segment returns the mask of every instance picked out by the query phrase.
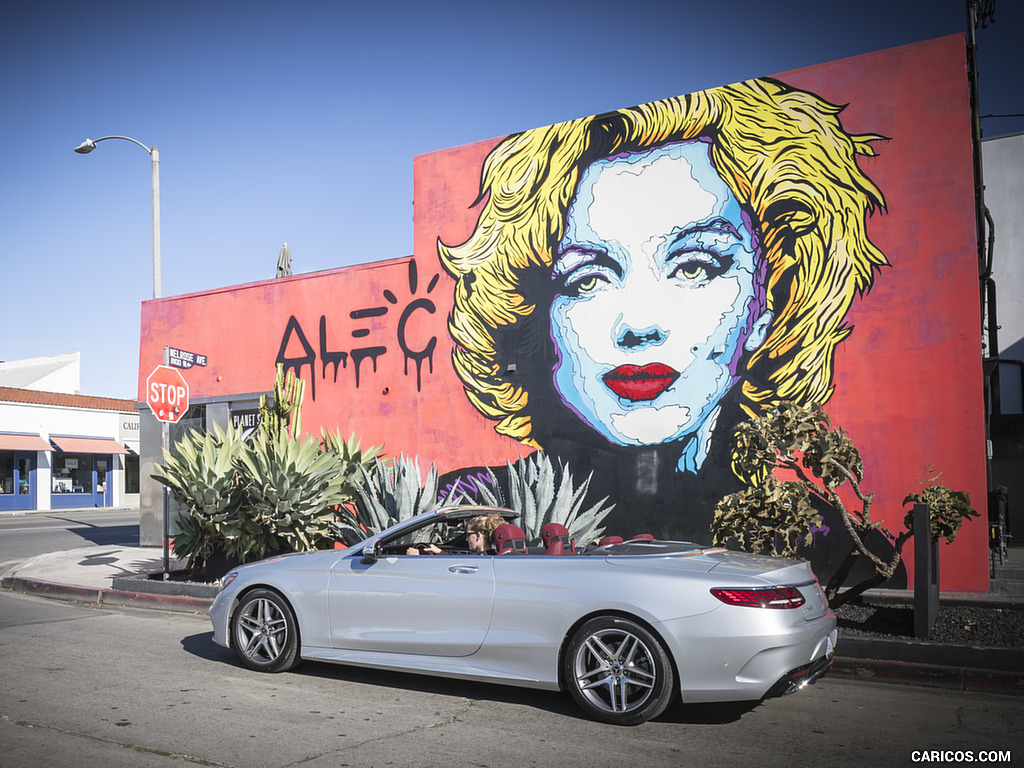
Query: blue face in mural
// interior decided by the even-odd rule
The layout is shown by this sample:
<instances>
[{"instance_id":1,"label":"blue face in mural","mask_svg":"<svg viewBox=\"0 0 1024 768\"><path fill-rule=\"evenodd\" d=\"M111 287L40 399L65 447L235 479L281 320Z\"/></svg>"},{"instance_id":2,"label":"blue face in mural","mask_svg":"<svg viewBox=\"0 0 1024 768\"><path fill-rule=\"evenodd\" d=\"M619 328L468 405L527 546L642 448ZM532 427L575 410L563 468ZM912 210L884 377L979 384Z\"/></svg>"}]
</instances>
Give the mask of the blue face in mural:
<instances>
[{"instance_id":1,"label":"blue face in mural","mask_svg":"<svg viewBox=\"0 0 1024 768\"><path fill-rule=\"evenodd\" d=\"M759 250L751 226L738 201L712 165L707 142L691 140L597 161L584 171L566 219L566 229L552 273L557 286L549 314L557 356L552 378L562 401L611 444L631 446L685 441L678 469L696 471L705 459L720 400L738 381L738 365L745 350L754 350L763 342L771 317L764 306Z\"/></svg>"}]
</instances>

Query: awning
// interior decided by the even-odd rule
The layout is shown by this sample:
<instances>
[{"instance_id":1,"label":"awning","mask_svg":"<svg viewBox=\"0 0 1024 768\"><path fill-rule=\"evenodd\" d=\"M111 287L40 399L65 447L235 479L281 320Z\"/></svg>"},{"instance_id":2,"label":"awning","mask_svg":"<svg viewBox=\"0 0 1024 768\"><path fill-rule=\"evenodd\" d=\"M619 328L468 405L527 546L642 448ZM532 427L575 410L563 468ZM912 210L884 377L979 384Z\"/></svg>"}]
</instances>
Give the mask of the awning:
<instances>
[{"instance_id":1,"label":"awning","mask_svg":"<svg viewBox=\"0 0 1024 768\"><path fill-rule=\"evenodd\" d=\"M115 440L108 438L78 437L71 437L51 436L51 441L62 451L66 453L117 454L124 454L128 452Z\"/></svg>"},{"instance_id":2,"label":"awning","mask_svg":"<svg viewBox=\"0 0 1024 768\"><path fill-rule=\"evenodd\" d=\"M38 435L22 434L0 433L0 450L25 451L53 451L52 447L42 438Z\"/></svg>"}]
</instances>

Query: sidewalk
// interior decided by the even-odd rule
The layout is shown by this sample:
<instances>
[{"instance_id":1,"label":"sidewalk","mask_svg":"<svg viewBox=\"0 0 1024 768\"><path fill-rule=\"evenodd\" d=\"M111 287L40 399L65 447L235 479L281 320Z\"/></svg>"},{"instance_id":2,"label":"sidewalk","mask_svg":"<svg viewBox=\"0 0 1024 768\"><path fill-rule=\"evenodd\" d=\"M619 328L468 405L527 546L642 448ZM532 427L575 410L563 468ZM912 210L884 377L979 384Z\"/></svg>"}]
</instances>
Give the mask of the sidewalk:
<instances>
[{"instance_id":1,"label":"sidewalk","mask_svg":"<svg viewBox=\"0 0 1024 768\"><path fill-rule=\"evenodd\" d=\"M102 606L122 606L206 614L219 587L163 579L163 551L159 548L120 546L90 546L41 555L7 569L0 582L3 589L44 597ZM834 678L922 684L961 690L976 690L1024 695L1024 648L991 648L954 646L908 639L903 641L843 636L841 629L835 662L829 676ZM943 602L964 601L971 604L1018 609L1024 607L1024 600L990 595L942 595ZM880 598L913 600L910 593L879 592ZM183 570L184 562L170 555L169 571ZM144 578L155 573L157 578Z\"/></svg>"},{"instance_id":2,"label":"sidewalk","mask_svg":"<svg viewBox=\"0 0 1024 768\"><path fill-rule=\"evenodd\" d=\"M148 579L147 574L163 574L163 550L158 548L123 546L90 546L40 555L12 567L2 574L0 585L3 589L57 599L99 605L140 607L177 611L206 613L217 591L217 586ZM182 571L186 565L171 553L169 557L169 571Z\"/></svg>"}]
</instances>

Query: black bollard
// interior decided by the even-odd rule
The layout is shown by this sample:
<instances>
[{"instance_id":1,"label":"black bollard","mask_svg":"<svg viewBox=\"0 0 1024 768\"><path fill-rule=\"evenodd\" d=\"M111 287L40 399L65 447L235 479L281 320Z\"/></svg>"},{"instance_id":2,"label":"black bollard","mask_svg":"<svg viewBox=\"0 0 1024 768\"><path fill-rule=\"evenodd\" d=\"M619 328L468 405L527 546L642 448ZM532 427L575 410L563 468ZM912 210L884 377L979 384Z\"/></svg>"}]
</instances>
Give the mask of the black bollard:
<instances>
[{"instance_id":1,"label":"black bollard","mask_svg":"<svg viewBox=\"0 0 1024 768\"><path fill-rule=\"evenodd\" d=\"M914 552L915 557L914 574L914 638L923 639L929 638L939 607L939 566L938 539L931 537L930 516L930 508L927 504L916 503L913 508Z\"/></svg>"}]
</instances>

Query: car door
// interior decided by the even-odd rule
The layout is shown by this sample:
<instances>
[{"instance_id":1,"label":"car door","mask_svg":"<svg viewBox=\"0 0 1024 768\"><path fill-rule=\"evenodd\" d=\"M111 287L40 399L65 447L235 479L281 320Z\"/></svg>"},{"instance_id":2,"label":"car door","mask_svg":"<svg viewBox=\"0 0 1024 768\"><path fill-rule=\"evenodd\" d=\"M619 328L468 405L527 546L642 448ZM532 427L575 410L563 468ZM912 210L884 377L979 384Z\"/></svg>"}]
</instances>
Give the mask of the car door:
<instances>
[{"instance_id":1,"label":"car door","mask_svg":"<svg viewBox=\"0 0 1024 768\"><path fill-rule=\"evenodd\" d=\"M489 627L494 595L493 557L485 555L460 555L386 556L366 565L358 555L342 559L332 569L328 595L332 645L339 649L438 656L466 656L475 652L481 645Z\"/></svg>"}]
</instances>

